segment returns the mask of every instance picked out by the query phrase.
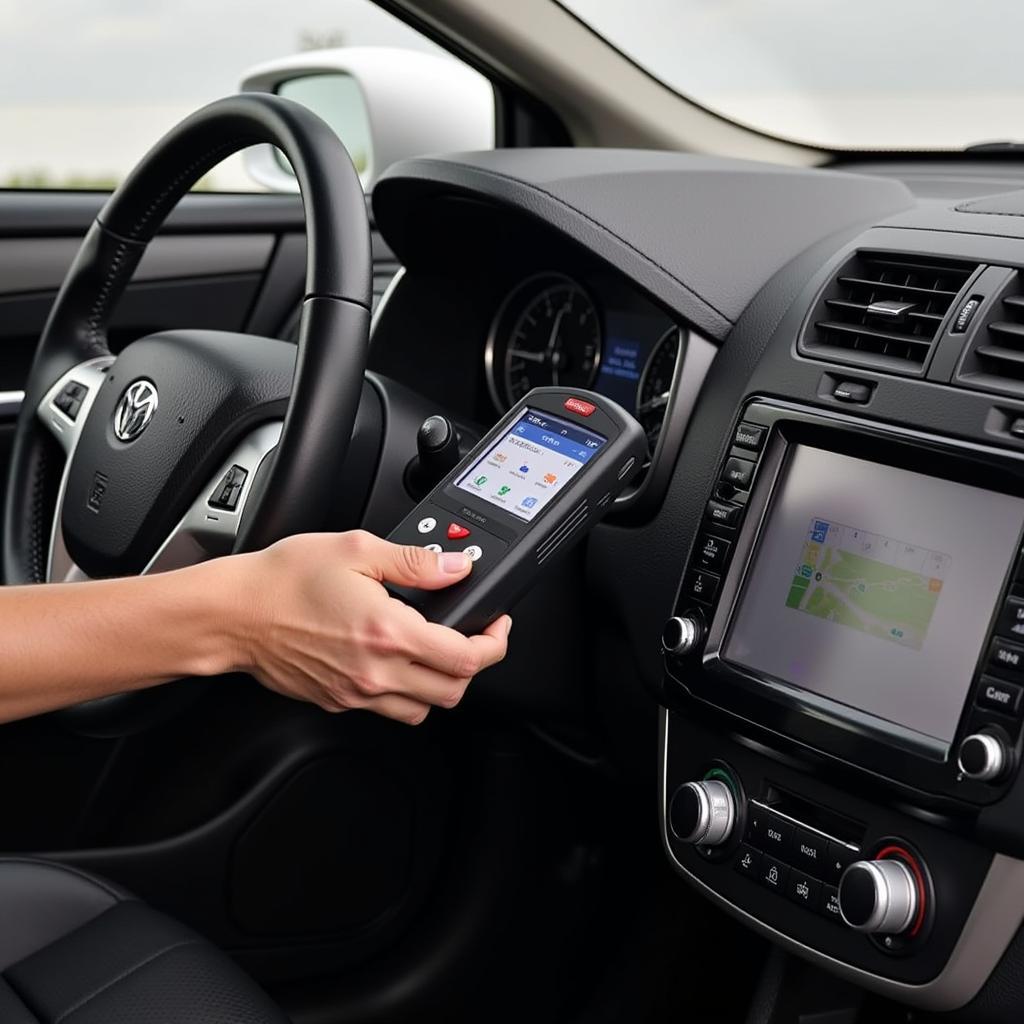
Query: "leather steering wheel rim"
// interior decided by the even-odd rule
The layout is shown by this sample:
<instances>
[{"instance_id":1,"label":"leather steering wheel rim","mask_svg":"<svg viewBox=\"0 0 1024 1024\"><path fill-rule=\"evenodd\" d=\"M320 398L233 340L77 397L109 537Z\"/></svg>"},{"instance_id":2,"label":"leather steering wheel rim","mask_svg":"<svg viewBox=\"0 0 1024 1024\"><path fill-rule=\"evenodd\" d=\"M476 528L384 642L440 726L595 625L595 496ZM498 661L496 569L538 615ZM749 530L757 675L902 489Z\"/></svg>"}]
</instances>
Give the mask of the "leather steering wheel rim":
<instances>
[{"instance_id":1,"label":"leather steering wheel rim","mask_svg":"<svg viewBox=\"0 0 1024 1024\"><path fill-rule=\"evenodd\" d=\"M370 325L372 257L364 194L357 172L337 135L308 108L273 95L253 93L221 99L195 112L163 137L112 194L86 235L56 299L37 348L15 434L4 514L4 577L7 584L39 583L46 579L50 529L61 465L53 439L38 422L39 404L62 375L86 361L110 355L106 330L113 310L147 246L177 202L196 181L226 157L253 144L270 143L287 156L298 181L306 221L307 260L298 345L291 395L276 451L240 523L233 550L255 550L290 534L320 528L331 485L331 468L342 464L356 417L362 387ZM289 496L289 500L265 500L268 495Z\"/></svg>"}]
</instances>

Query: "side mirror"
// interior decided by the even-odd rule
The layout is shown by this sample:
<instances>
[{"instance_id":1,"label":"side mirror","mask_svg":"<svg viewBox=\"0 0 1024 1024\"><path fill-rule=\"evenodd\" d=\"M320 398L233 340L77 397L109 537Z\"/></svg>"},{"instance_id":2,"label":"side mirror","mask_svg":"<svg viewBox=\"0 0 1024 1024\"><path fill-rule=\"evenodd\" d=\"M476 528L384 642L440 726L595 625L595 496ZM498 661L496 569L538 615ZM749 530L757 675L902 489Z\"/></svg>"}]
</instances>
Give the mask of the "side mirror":
<instances>
[{"instance_id":1,"label":"side mirror","mask_svg":"<svg viewBox=\"0 0 1024 1024\"><path fill-rule=\"evenodd\" d=\"M319 115L336 131L348 149L367 193L383 171L397 160L430 153L494 148L494 94L490 83L481 74L456 59L413 50L381 47L353 47L306 52L257 66L244 74L241 91L272 92L303 103ZM275 191L298 191L294 174L279 152L267 144L245 150L246 169L257 182Z\"/></svg>"}]
</instances>

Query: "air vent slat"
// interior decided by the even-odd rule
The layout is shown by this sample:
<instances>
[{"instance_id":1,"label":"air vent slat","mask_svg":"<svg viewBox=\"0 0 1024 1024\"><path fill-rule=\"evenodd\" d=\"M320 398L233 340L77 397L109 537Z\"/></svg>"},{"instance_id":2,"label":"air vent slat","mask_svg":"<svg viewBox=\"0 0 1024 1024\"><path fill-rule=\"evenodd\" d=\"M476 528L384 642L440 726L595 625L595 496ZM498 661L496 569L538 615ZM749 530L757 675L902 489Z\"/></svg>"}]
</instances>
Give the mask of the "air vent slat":
<instances>
[{"instance_id":1,"label":"air vent slat","mask_svg":"<svg viewBox=\"0 0 1024 1024\"><path fill-rule=\"evenodd\" d=\"M991 280L999 282L999 290L988 304L982 307L980 322L970 336L955 377L958 383L982 390L1019 396L1024 395L1024 278L1020 272L991 266L984 274Z\"/></svg>"},{"instance_id":2,"label":"air vent slat","mask_svg":"<svg viewBox=\"0 0 1024 1024\"><path fill-rule=\"evenodd\" d=\"M1013 313L1018 309L1024 311L1024 295L1011 294L1003 296L1002 301L1005 306L1013 307Z\"/></svg>"},{"instance_id":3,"label":"air vent slat","mask_svg":"<svg viewBox=\"0 0 1024 1024\"><path fill-rule=\"evenodd\" d=\"M988 323L988 331L992 334L1006 336L1018 339L1024 339L1024 324L1000 321Z\"/></svg>"},{"instance_id":4,"label":"air vent slat","mask_svg":"<svg viewBox=\"0 0 1024 1024\"><path fill-rule=\"evenodd\" d=\"M981 345L974 352L980 357L1018 365L1024 367L1024 351L1016 350L993 345Z\"/></svg>"},{"instance_id":5,"label":"air vent slat","mask_svg":"<svg viewBox=\"0 0 1024 1024\"><path fill-rule=\"evenodd\" d=\"M862 366L871 366L891 372L918 375L924 374L936 339L963 289L978 269L976 264L928 257L884 253L859 252L844 264L821 294L800 343L800 351L836 362Z\"/></svg>"}]
</instances>

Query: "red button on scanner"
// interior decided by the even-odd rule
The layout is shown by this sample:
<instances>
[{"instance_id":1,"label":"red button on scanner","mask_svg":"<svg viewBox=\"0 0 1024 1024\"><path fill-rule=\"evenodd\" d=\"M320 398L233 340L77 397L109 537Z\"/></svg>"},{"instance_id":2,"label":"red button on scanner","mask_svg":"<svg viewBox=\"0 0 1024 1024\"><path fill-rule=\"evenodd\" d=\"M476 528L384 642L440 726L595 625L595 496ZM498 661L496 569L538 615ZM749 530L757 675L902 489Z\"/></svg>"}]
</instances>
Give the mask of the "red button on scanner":
<instances>
[{"instance_id":1,"label":"red button on scanner","mask_svg":"<svg viewBox=\"0 0 1024 1024\"><path fill-rule=\"evenodd\" d=\"M571 397L564 402L564 408L569 411L588 418L596 409L595 405L579 398Z\"/></svg>"},{"instance_id":2,"label":"red button on scanner","mask_svg":"<svg viewBox=\"0 0 1024 1024\"><path fill-rule=\"evenodd\" d=\"M447 527L447 538L453 540L457 540L465 538L469 536L471 531L467 528L453 522Z\"/></svg>"}]
</instances>

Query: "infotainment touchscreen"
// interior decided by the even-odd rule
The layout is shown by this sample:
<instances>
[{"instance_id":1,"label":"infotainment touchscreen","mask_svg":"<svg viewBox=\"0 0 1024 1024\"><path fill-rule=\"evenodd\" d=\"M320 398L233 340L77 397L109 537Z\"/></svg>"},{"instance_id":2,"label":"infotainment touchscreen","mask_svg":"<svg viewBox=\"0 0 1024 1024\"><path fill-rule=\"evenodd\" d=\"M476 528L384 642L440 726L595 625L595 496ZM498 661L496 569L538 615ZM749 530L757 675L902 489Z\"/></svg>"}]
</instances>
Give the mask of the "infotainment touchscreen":
<instances>
[{"instance_id":1,"label":"infotainment touchscreen","mask_svg":"<svg viewBox=\"0 0 1024 1024\"><path fill-rule=\"evenodd\" d=\"M949 750L981 648L1024 523L1024 499L800 445L789 451L721 655L727 661L826 699L835 713L847 709L880 728L915 733L931 748Z\"/></svg>"}]
</instances>

